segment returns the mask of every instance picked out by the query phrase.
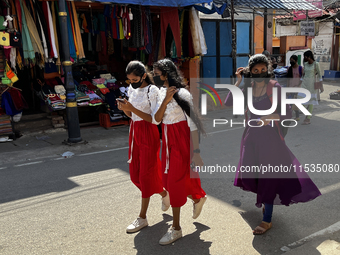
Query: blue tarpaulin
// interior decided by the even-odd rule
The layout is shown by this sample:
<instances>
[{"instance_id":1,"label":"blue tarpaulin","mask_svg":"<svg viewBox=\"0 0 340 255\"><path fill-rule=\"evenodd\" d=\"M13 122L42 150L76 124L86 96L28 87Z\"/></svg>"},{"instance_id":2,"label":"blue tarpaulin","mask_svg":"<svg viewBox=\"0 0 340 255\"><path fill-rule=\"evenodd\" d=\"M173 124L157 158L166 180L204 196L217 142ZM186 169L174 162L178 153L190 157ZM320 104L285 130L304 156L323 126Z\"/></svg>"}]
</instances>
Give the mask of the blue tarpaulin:
<instances>
[{"instance_id":1,"label":"blue tarpaulin","mask_svg":"<svg viewBox=\"0 0 340 255\"><path fill-rule=\"evenodd\" d=\"M173 7L180 7L191 6L191 5L204 3L211 2L211 0L96 0L96 2L107 2L119 4L130 4L148 6L154 6Z\"/></svg>"}]
</instances>

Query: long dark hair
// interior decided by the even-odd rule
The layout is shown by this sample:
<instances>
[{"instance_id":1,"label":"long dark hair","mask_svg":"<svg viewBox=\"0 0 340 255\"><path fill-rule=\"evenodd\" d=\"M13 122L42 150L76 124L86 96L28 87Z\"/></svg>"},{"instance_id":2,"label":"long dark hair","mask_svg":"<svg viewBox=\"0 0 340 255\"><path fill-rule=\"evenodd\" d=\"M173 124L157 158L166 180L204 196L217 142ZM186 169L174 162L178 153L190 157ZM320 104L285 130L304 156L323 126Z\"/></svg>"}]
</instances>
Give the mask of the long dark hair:
<instances>
[{"instance_id":1,"label":"long dark hair","mask_svg":"<svg viewBox=\"0 0 340 255\"><path fill-rule=\"evenodd\" d=\"M183 77L175 64L169 59L162 59L153 64L153 68L157 68L161 71L163 76L167 75L168 83L169 81L169 86L174 86L179 89L182 88L187 89L187 87L184 83L183 81ZM177 103L182 109L193 121L196 125L200 133L205 134L205 133L202 122L200 120L196 110L186 101L179 97L178 92L176 92L173 97Z\"/></svg>"},{"instance_id":2,"label":"long dark hair","mask_svg":"<svg viewBox=\"0 0 340 255\"><path fill-rule=\"evenodd\" d=\"M309 50L305 52L304 53L303 55L307 57L309 57L314 61L315 61L314 56L311 50Z\"/></svg>"},{"instance_id":3,"label":"long dark hair","mask_svg":"<svg viewBox=\"0 0 340 255\"><path fill-rule=\"evenodd\" d=\"M293 78L293 69L292 68L294 67L290 66L288 70L287 77L288 78ZM295 60L297 62L298 61L298 57L295 55L293 55L289 58Z\"/></svg>"},{"instance_id":4,"label":"long dark hair","mask_svg":"<svg viewBox=\"0 0 340 255\"><path fill-rule=\"evenodd\" d=\"M248 88L253 86L252 85L251 74L251 70L258 64L265 64L267 68L268 72L268 78L266 78L265 82L268 83L271 77L272 79L273 75L273 68L272 68L270 60L263 54L257 54L252 56L249 60L248 65L243 72L245 82L243 91L245 102L245 109L247 109L248 99L247 101L248 95ZM256 86L256 84L254 81L254 86Z\"/></svg>"},{"instance_id":5,"label":"long dark hair","mask_svg":"<svg viewBox=\"0 0 340 255\"><path fill-rule=\"evenodd\" d=\"M132 74L133 74L138 77L142 77L146 72L147 75L145 79L145 80L148 84L152 84L152 82L150 76L145 67L143 63L139 61L135 60L130 62L129 63L126 68L126 71L125 71L127 75Z\"/></svg>"}]
</instances>

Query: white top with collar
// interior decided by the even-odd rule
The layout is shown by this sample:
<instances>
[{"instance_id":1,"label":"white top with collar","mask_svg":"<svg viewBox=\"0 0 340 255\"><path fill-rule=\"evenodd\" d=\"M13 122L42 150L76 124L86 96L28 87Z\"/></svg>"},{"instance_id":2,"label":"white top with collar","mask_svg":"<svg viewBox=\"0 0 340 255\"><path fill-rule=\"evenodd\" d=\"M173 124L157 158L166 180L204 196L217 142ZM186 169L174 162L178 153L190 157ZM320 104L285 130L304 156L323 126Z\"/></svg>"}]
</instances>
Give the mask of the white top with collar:
<instances>
[{"instance_id":1,"label":"white top with collar","mask_svg":"<svg viewBox=\"0 0 340 255\"><path fill-rule=\"evenodd\" d=\"M173 124L177 123L181 121L187 120L189 126L191 131L193 131L197 130L197 127L190 117L185 113L175 100L173 97L170 102L168 104L163 117L163 124ZM161 123L155 120L154 116L165 98L167 90L168 89L164 87L160 89L159 95L159 99L156 107L156 111L152 113L153 123L157 124ZM189 102L190 106L193 107L193 103L192 96L188 90L184 88L180 88L178 92L179 97L184 100L188 102Z\"/></svg>"},{"instance_id":2,"label":"white top with collar","mask_svg":"<svg viewBox=\"0 0 340 255\"><path fill-rule=\"evenodd\" d=\"M153 85L149 85L143 88L139 88L135 89L130 85L128 89L128 95L129 99L128 101L137 109L147 114L153 115L151 114L157 111L159 107L158 105L159 97L159 92L160 92L157 86ZM134 121L139 121L144 120L135 114L133 112L132 115L131 119ZM152 124L159 124L155 122L154 123L154 118L152 118L153 120ZM148 92L149 89L149 94Z\"/></svg>"}]
</instances>

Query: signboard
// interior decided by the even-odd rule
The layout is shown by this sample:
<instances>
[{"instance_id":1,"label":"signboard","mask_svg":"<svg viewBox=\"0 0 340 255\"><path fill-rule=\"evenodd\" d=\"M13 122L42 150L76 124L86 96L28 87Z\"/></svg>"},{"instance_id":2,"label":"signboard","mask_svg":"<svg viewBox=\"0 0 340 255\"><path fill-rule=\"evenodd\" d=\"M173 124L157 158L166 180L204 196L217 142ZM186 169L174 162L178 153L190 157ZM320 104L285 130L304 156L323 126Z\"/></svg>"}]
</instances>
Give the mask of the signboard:
<instances>
[{"instance_id":1,"label":"signboard","mask_svg":"<svg viewBox=\"0 0 340 255\"><path fill-rule=\"evenodd\" d=\"M323 1L317 0L304 0L306 1L318 8L320 10L309 10L308 13L308 17L313 18L322 16L323 5ZM295 11L293 12L296 17L293 18L294 21L299 20L306 20L306 11Z\"/></svg>"},{"instance_id":2,"label":"signboard","mask_svg":"<svg viewBox=\"0 0 340 255\"><path fill-rule=\"evenodd\" d=\"M300 34L304 36L314 36L315 34L315 25L314 21L301 21L300 24L300 29L301 33Z\"/></svg>"}]
</instances>

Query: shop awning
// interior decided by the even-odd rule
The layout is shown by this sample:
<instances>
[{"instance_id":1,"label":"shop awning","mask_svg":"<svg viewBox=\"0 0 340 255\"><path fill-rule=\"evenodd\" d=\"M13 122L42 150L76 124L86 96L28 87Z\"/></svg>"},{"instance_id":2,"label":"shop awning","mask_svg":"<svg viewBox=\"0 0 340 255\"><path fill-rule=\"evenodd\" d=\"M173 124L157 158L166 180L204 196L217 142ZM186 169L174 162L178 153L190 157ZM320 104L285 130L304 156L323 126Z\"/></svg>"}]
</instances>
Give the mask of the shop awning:
<instances>
[{"instance_id":1,"label":"shop awning","mask_svg":"<svg viewBox=\"0 0 340 255\"><path fill-rule=\"evenodd\" d=\"M96 2L106 3L111 2L109 3L124 4L130 4L148 6L153 6L172 7L181 7L190 6L196 4L206 3L210 1L208 0L96 0Z\"/></svg>"},{"instance_id":2,"label":"shop awning","mask_svg":"<svg viewBox=\"0 0 340 255\"><path fill-rule=\"evenodd\" d=\"M261 8L274 9L279 10L277 9L290 10L317 10L317 8L312 4L305 0L273 0L269 1L263 0L234 0L234 5L235 7L256 8ZM216 4L222 4L226 3L230 5L231 0L214 0L212 1Z\"/></svg>"}]
</instances>

